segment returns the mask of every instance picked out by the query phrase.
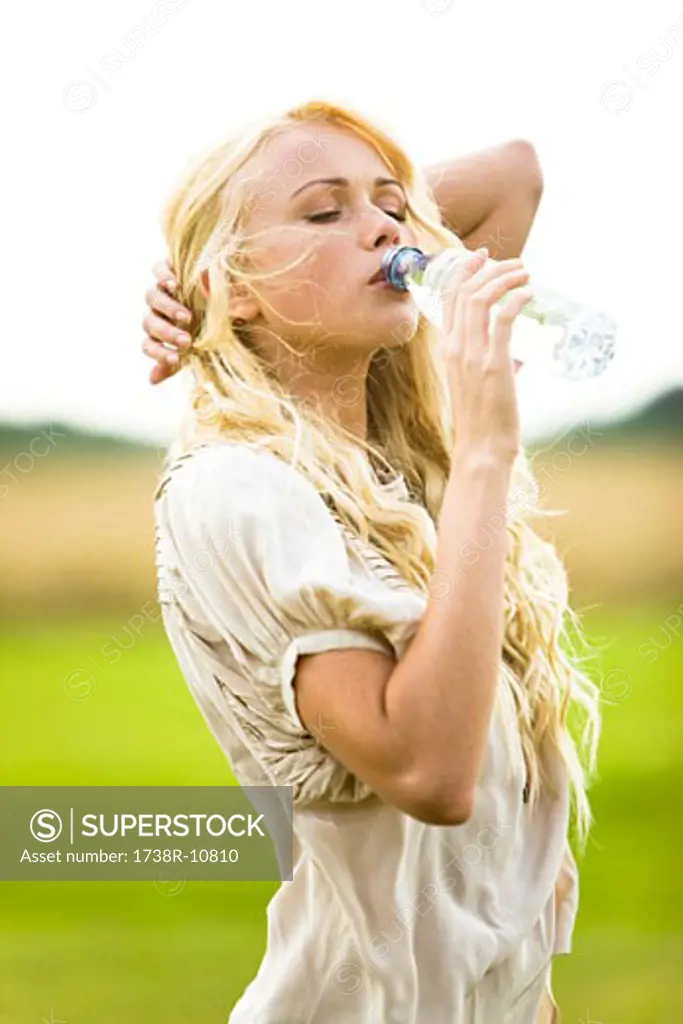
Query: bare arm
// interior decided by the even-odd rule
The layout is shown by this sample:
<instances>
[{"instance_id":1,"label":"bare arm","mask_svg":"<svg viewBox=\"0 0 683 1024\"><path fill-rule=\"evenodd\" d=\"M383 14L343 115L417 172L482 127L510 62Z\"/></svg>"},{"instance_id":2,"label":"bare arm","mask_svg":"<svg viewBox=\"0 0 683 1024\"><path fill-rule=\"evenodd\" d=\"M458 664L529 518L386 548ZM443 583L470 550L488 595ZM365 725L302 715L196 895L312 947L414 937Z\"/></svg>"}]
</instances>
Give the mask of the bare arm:
<instances>
[{"instance_id":1,"label":"bare arm","mask_svg":"<svg viewBox=\"0 0 683 1024\"><path fill-rule=\"evenodd\" d=\"M300 717L309 730L316 734L322 721L327 724L320 739L330 752L386 800L414 817L435 824L458 824L469 817L495 695L503 637L503 582L506 530L496 530L490 544L472 561L466 543L505 508L510 472L508 460L470 454L455 458L438 521L437 581L447 580L446 597L435 588L414 639L399 662L367 650L340 651L300 658L297 672L295 694Z\"/></svg>"},{"instance_id":2,"label":"bare arm","mask_svg":"<svg viewBox=\"0 0 683 1024\"><path fill-rule=\"evenodd\" d=\"M543 193L543 174L535 148L526 139L510 141L457 158L443 161L426 169L427 179L446 225L458 235L467 247L474 250L486 244L492 259L504 259L520 256L529 234Z\"/></svg>"}]
</instances>

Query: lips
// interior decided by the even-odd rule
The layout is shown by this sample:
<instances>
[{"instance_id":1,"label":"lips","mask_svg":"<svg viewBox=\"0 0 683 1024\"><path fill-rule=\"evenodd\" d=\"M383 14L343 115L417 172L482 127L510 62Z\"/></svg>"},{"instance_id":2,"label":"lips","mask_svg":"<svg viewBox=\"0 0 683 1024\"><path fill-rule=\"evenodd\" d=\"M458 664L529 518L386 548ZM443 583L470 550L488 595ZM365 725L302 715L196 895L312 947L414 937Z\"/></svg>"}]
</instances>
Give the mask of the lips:
<instances>
[{"instance_id":1,"label":"lips","mask_svg":"<svg viewBox=\"0 0 683 1024\"><path fill-rule=\"evenodd\" d=\"M381 266L380 269L369 279L368 284L372 284L381 281L385 280L384 274Z\"/></svg>"}]
</instances>

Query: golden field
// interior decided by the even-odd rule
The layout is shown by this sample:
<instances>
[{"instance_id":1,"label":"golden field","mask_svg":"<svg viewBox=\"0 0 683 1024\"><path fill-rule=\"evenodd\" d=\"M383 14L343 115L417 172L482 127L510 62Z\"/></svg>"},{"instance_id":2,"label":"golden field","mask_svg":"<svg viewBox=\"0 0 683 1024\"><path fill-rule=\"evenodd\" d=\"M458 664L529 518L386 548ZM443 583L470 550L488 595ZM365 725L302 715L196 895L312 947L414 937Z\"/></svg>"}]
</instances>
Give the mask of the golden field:
<instances>
[{"instance_id":1,"label":"golden field","mask_svg":"<svg viewBox=\"0 0 683 1024\"><path fill-rule=\"evenodd\" d=\"M95 454L62 453L57 449L12 483L0 504L3 526L0 606L6 614L56 610L126 607L143 603L155 594L153 494L163 454L160 450ZM608 444L583 449L585 445L563 441L556 448L533 449L533 463L540 486L542 508L567 510L563 515L537 521L534 528L555 543L568 569L574 603L631 600L646 593L670 596L683 593L683 544L676 542L678 519L683 511L683 448L672 443Z\"/></svg>"}]
</instances>

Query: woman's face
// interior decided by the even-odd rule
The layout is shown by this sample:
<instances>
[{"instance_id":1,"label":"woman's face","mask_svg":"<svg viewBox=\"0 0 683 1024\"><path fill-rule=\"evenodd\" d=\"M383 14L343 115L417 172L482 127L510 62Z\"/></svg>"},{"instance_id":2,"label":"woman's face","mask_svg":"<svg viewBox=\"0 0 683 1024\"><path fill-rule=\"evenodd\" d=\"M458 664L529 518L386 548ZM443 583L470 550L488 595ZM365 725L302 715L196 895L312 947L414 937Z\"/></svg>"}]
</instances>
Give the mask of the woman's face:
<instances>
[{"instance_id":1,"label":"woman's face","mask_svg":"<svg viewBox=\"0 0 683 1024\"><path fill-rule=\"evenodd\" d=\"M369 284L369 280L380 268L382 256L392 246L415 243L414 232L405 224L406 200L402 185L386 180L395 177L373 147L349 130L329 125L303 124L271 142L266 151L249 164L250 197L244 226L250 237L250 265L258 274L277 270L300 258L298 265L269 280L255 282L256 300L234 301L232 316L245 316L260 335L274 333L300 350L341 345L367 354L379 348L402 345L414 335L419 315L411 296L382 284ZM320 181L333 178L347 179L343 182Z\"/></svg>"}]
</instances>

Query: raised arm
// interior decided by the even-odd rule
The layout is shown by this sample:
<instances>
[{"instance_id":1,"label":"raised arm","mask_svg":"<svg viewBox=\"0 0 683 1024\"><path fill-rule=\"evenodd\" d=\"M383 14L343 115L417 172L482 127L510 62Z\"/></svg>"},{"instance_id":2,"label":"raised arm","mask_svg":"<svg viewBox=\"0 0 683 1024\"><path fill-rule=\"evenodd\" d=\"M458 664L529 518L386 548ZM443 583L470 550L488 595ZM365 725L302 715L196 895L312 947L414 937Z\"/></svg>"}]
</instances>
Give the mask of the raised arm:
<instances>
[{"instance_id":1,"label":"raised arm","mask_svg":"<svg viewBox=\"0 0 683 1024\"><path fill-rule=\"evenodd\" d=\"M499 145L456 158L445 160L426 169L427 179L446 225L458 235L468 248L476 249L486 244L491 258L501 260L520 256L531 229L543 193L543 174L537 154L532 144L525 140L512 140Z\"/></svg>"}]
</instances>

